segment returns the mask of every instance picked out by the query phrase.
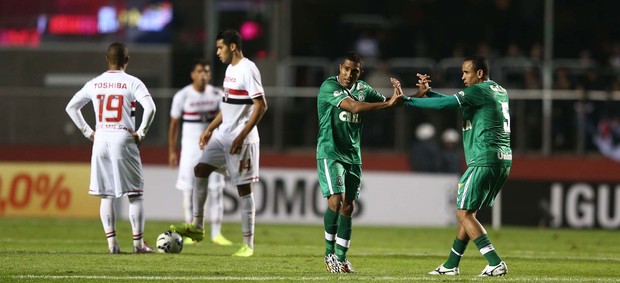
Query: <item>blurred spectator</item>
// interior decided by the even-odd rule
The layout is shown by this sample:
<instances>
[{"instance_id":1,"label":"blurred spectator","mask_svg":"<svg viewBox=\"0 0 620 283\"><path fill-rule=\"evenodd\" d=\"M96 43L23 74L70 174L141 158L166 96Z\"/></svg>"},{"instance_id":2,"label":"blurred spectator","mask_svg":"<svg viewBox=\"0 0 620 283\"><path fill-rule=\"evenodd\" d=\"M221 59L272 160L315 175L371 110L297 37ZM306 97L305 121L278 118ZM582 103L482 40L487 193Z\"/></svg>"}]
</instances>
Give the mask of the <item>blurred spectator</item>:
<instances>
[{"instance_id":1,"label":"blurred spectator","mask_svg":"<svg viewBox=\"0 0 620 283\"><path fill-rule=\"evenodd\" d=\"M409 163L413 171L420 172L439 172L441 165L441 158L440 149L436 142L434 142L433 138L435 134L435 130L434 126L428 123L421 123L416 130L416 140L412 146L409 158Z\"/></svg>"},{"instance_id":2,"label":"blurred spectator","mask_svg":"<svg viewBox=\"0 0 620 283\"><path fill-rule=\"evenodd\" d=\"M524 56L521 51L521 50L518 45L514 42L510 42L512 43L509 43L507 48L505 57L510 58L523 58Z\"/></svg>"},{"instance_id":3,"label":"blurred spectator","mask_svg":"<svg viewBox=\"0 0 620 283\"><path fill-rule=\"evenodd\" d=\"M533 68L529 68L525 71L524 76L524 85L523 85L525 89L542 89L542 84L540 76L540 74L537 69Z\"/></svg>"},{"instance_id":4,"label":"blurred spectator","mask_svg":"<svg viewBox=\"0 0 620 283\"><path fill-rule=\"evenodd\" d=\"M580 51L578 59L579 59L579 62L582 67L590 67L596 65L596 62L593 60L591 51L587 49L584 49Z\"/></svg>"},{"instance_id":5,"label":"blurred spectator","mask_svg":"<svg viewBox=\"0 0 620 283\"><path fill-rule=\"evenodd\" d=\"M574 127L572 121L574 121L574 112L572 109L572 102L563 100L554 101L552 115L552 146L556 149L567 149L573 146L572 142L574 141ZM575 86L571 77L570 69L566 68L559 68L555 71L553 83L553 89L560 90L573 90Z\"/></svg>"},{"instance_id":6,"label":"blurred spectator","mask_svg":"<svg viewBox=\"0 0 620 283\"><path fill-rule=\"evenodd\" d=\"M620 117L615 116L611 119L602 119L598 125L598 129L596 134L594 136L593 141L597 146L599 150L602 155L616 161L620 162L620 146L617 145L617 140L620 136Z\"/></svg>"},{"instance_id":7,"label":"blurred spectator","mask_svg":"<svg viewBox=\"0 0 620 283\"><path fill-rule=\"evenodd\" d=\"M543 62L543 48L541 43L540 42L536 42L530 47L529 57L531 61L537 64L539 64Z\"/></svg>"},{"instance_id":8,"label":"blurred spectator","mask_svg":"<svg viewBox=\"0 0 620 283\"><path fill-rule=\"evenodd\" d=\"M611 48L611 52L610 56L608 60L610 66L616 70L620 70L620 42L615 42Z\"/></svg>"},{"instance_id":9,"label":"blurred spectator","mask_svg":"<svg viewBox=\"0 0 620 283\"><path fill-rule=\"evenodd\" d=\"M576 88L588 91L591 90L605 90L608 84L603 77L599 74L599 70L592 68L587 69L584 77L582 81L578 84Z\"/></svg>"},{"instance_id":10,"label":"blurred spectator","mask_svg":"<svg viewBox=\"0 0 620 283\"><path fill-rule=\"evenodd\" d=\"M553 89L560 90L571 90L575 88L573 81L571 77L570 70L566 68L558 68L555 72L555 76L553 82Z\"/></svg>"},{"instance_id":11,"label":"blurred spectator","mask_svg":"<svg viewBox=\"0 0 620 283\"><path fill-rule=\"evenodd\" d=\"M620 91L620 78L618 78L614 80L611 82L610 88L610 91L615 92Z\"/></svg>"},{"instance_id":12,"label":"blurred spectator","mask_svg":"<svg viewBox=\"0 0 620 283\"><path fill-rule=\"evenodd\" d=\"M460 140L460 136L458 132L451 128L447 128L442 134L441 138L442 142L441 157L441 172L452 173L462 173L462 169L463 153L462 149L459 144Z\"/></svg>"},{"instance_id":13,"label":"blurred spectator","mask_svg":"<svg viewBox=\"0 0 620 283\"><path fill-rule=\"evenodd\" d=\"M378 39L373 35L372 35L370 31L363 31L360 36L355 43L355 50L362 55L367 59L371 59L376 58L380 55Z\"/></svg>"},{"instance_id":14,"label":"blurred spectator","mask_svg":"<svg viewBox=\"0 0 620 283\"><path fill-rule=\"evenodd\" d=\"M396 78L396 75L392 74L390 65L386 61L380 60L377 63L376 69L370 74L366 77L366 81L374 88L391 88L392 86L390 80L391 76L392 77Z\"/></svg>"},{"instance_id":15,"label":"blurred spectator","mask_svg":"<svg viewBox=\"0 0 620 283\"><path fill-rule=\"evenodd\" d=\"M455 58L459 58L461 59L465 57L464 44L462 41L458 41L460 42L456 42L454 47L452 50L452 57Z\"/></svg>"},{"instance_id":16,"label":"blurred spectator","mask_svg":"<svg viewBox=\"0 0 620 283\"><path fill-rule=\"evenodd\" d=\"M477 51L477 55L486 57L489 61L490 62L492 63L494 59L498 57L498 54L496 50L490 45L485 41L480 41L478 44Z\"/></svg>"}]
</instances>

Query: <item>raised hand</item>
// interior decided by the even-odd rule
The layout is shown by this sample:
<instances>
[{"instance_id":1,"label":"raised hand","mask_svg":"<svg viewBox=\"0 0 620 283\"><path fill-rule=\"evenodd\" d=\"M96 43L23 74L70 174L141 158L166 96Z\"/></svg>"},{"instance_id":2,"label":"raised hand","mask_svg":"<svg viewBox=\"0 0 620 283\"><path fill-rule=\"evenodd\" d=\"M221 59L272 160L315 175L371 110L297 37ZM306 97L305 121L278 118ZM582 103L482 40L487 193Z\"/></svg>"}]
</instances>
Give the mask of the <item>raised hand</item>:
<instances>
[{"instance_id":1,"label":"raised hand","mask_svg":"<svg viewBox=\"0 0 620 283\"><path fill-rule=\"evenodd\" d=\"M417 73L416 75L418 78L418 83L416 83L416 86L418 86L418 91L415 96L416 97L421 97L427 94L431 89L430 85L428 84L431 82L430 77L430 75Z\"/></svg>"},{"instance_id":2,"label":"raised hand","mask_svg":"<svg viewBox=\"0 0 620 283\"><path fill-rule=\"evenodd\" d=\"M404 95L404 92L402 91L401 84L399 80L395 78L390 78L390 82L391 82L396 92L397 92Z\"/></svg>"},{"instance_id":3,"label":"raised hand","mask_svg":"<svg viewBox=\"0 0 620 283\"><path fill-rule=\"evenodd\" d=\"M394 78L390 78L390 80L394 88L394 92L392 96L388 102L390 106L399 106L403 104L402 98L404 94L401 88L400 82L396 79Z\"/></svg>"}]
</instances>

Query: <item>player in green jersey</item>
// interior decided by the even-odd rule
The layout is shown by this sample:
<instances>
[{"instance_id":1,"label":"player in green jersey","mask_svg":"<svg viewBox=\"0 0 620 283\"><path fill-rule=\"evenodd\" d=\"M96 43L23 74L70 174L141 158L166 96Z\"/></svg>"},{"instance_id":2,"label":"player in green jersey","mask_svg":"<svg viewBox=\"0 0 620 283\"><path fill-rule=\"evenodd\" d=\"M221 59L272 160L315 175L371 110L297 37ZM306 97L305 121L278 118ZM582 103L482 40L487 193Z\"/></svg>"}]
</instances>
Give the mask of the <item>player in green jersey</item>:
<instances>
[{"instance_id":1,"label":"player in green jersey","mask_svg":"<svg viewBox=\"0 0 620 283\"><path fill-rule=\"evenodd\" d=\"M323 196L327 198L328 204L324 218L326 247L325 262L328 271L334 273L352 273L353 269L346 256L351 237L352 225L351 216L354 209L354 200L358 198L362 174L360 145L362 126L361 112L390 108L402 102L402 94L398 93L396 87L392 97L388 100L364 81L358 80L363 71L363 57L355 52L347 52L340 67L338 76L333 76L324 81L319 90L317 104L319 127L317 143L317 165L318 177Z\"/></svg>"},{"instance_id":2,"label":"player in green jersey","mask_svg":"<svg viewBox=\"0 0 620 283\"><path fill-rule=\"evenodd\" d=\"M477 219L476 214L481 208L491 206L509 174L512 162L512 152L510 146L510 130L509 99L506 90L489 78L489 66L485 57L473 56L465 59L462 68L462 79L467 88L453 95L445 95L429 90L429 76L418 74L418 94L424 94L429 98L405 97L405 105L415 107L434 109L461 108L463 112L463 141L466 160L468 168L459 180L456 217L460 224L447 261L428 274L435 275L459 275L458 265L469 241L473 240L476 246L489 263L479 276L504 276L507 272L507 264L501 260L488 237L485 229Z\"/></svg>"}]
</instances>

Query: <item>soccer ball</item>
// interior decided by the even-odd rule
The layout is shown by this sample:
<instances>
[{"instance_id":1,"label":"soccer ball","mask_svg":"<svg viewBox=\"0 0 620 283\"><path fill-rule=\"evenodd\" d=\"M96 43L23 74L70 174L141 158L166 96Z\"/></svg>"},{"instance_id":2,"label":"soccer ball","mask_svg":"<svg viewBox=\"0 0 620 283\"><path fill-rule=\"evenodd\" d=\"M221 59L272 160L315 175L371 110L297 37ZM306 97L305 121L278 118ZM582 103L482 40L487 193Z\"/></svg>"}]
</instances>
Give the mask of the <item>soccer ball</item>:
<instances>
[{"instance_id":1,"label":"soccer ball","mask_svg":"<svg viewBox=\"0 0 620 283\"><path fill-rule=\"evenodd\" d=\"M158 252L163 253L180 253L183 248L183 240L181 236L177 232L168 230L161 234L157 237L157 241L156 243Z\"/></svg>"}]
</instances>

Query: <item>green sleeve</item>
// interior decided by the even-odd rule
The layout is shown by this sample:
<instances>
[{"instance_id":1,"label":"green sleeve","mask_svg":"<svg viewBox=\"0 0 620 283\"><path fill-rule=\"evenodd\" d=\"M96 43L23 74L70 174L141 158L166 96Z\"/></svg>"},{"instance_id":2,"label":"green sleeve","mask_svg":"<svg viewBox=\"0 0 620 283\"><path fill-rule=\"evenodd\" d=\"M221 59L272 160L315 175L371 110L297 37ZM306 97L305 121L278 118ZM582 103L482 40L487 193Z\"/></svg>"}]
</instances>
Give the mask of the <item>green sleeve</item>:
<instances>
[{"instance_id":1,"label":"green sleeve","mask_svg":"<svg viewBox=\"0 0 620 283\"><path fill-rule=\"evenodd\" d=\"M468 105L479 106L484 104L487 96L485 90L482 86L482 84L477 84L468 87L457 93L459 99L463 104Z\"/></svg>"},{"instance_id":2,"label":"green sleeve","mask_svg":"<svg viewBox=\"0 0 620 283\"><path fill-rule=\"evenodd\" d=\"M430 98L437 97L446 97L447 95L433 91L434 90L431 90L425 95Z\"/></svg>"},{"instance_id":3,"label":"green sleeve","mask_svg":"<svg viewBox=\"0 0 620 283\"><path fill-rule=\"evenodd\" d=\"M369 90L368 95L366 101L369 102L384 102L386 101L386 97L379 92L371 88L370 87L370 92Z\"/></svg>"},{"instance_id":4,"label":"green sleeve","mask_svg":"<svg viewBox=\"0 0 620 283\"><path fill-rule=\"evenodd\" d=\"M460 106L458 99L454 96L444 96L442 97L418 98L410 98L407 100L405 100L405 105L412 107L424 108L429 109L434 109L438 110L443 109L448 109L459 108Z\"/></svg>"}]
</instances>

